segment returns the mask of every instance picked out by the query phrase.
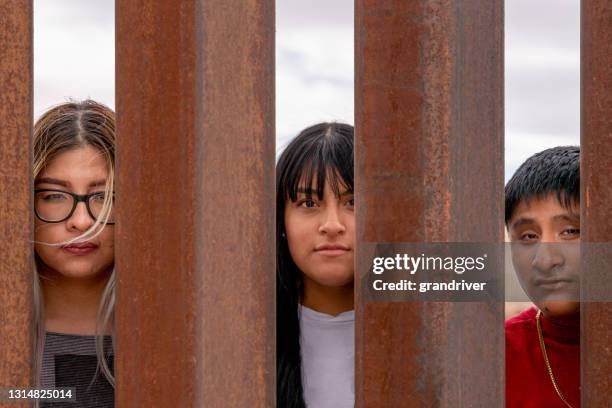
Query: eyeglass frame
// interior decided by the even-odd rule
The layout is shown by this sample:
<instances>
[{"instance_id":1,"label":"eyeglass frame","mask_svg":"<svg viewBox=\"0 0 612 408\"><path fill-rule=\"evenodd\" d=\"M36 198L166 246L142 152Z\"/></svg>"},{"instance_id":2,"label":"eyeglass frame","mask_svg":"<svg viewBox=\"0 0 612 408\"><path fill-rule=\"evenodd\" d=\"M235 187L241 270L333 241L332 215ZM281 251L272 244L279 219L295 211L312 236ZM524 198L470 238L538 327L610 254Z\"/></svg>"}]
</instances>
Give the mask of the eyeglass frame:
<instances>
[{"instance_id":1,"label":"eyeglass frame","mask_svg":"<svg viewBox=\"0 0 612 408\"><path fill-rule=\"evenodd\" d=\"M60 192L72 196L73 200L73 206L71 210L68 215L64 219L57 221L49 221L41 217L38 213L36 204L34 204L34 212L37 218L41 221L48 223L60 223L65 221L72 217L77 206L79 202L84 202L89 216L96 222L99 220L94 216L89 203L89 199L94 196L106 194L100 191L87 194L83 195L76 194L68 191L55 189L35 189L34 194L41 192ZM103 224L114 225L115 221L111 222L106 222Z\"/></svg>"}]
</instances>

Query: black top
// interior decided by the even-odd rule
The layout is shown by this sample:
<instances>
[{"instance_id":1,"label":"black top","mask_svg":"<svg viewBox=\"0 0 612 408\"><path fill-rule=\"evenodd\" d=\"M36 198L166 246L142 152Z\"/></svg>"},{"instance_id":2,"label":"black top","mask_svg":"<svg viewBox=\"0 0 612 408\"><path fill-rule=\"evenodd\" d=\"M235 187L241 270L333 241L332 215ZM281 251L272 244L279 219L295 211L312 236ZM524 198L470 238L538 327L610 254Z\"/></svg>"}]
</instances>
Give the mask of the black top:
<instances>
[{"instance_id":1,"label":"black top","mask_svg":"<svg viewBox=\"0 0 612 408\"><path fill-rule=\"evenodd\" d=\"M41 407L65 408L114 408L114 390L112 386L98 367L95 343L95 336L84 336L46 332L41 375L41 387L70 387L76 389L76 402L47 402L41 403ZM112 352L112 342L110 336L104 336L104 349L108 364L113 374L114 356Z\"/></svg>"}]
</instances>

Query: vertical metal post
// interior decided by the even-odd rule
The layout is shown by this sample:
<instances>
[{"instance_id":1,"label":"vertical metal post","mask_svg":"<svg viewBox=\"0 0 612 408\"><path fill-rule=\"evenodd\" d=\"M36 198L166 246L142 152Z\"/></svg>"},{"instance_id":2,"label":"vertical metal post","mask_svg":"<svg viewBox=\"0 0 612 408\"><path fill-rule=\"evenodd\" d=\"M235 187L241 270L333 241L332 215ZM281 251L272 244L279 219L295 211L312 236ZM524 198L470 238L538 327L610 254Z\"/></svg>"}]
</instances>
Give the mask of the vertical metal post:
<instances>
[{"instance_id":1,"label":"vertical metal post","mask_svg":"<svg viewBox=\"0 0 612 408\"><path fill-rule=\"evenodd\" d=\"M117 357L117 406L194 407L273 406L275 402L275 334L274 123L274 2L270 0L227 0L169 1L120 0L116 1L118 149L116 251L118 276Z\"/></svg>"},{"instance_id":2,"label":"vertical metal post","mask_svg":"<svg viewBox=\"0 0 612 408\"><path fill-rule=\"evenodd\" d=\"M357 244L372 242L503 242L503 0L452 1L448 0L386 1L356 0L356 154ZM364 303L364 287L357 281L356 370L357 407L436 407L502 406L504 395L503 307L501 303ZM360 275L370 267L364 254L359 250L356 263Z\"/></svg>"},{"instance_id":3,"label":"vertical metal post","mask_svg":"<svg viewBox=\"0 0 612 408\"><path fill-rule=\"evenodd\" d=\"M33 58L32 37L32 2L28 0L0 0L0 387L29 387L32 382L31 360L33 347L31 331L32 305L32 276L33 271L32 250L32 190L31 141L33 106L32 99Z\"/></svg>"},{"instance_id":4,"label":"vertical metal post","mask_svg":"<svg viewBox=\"0 0 612 408\"><path fill-rule=\"evenodd\" d=\"M582 123L581 142L581 185L582 255L583 277L581 289L583 301L581 308L581 406L591 408L612 406L612 349L612 305L610 277L610 266L612 262L612 82L612 3L606 0L583 0L581 6L581 119Z\"/></svg>"}]
</instances>

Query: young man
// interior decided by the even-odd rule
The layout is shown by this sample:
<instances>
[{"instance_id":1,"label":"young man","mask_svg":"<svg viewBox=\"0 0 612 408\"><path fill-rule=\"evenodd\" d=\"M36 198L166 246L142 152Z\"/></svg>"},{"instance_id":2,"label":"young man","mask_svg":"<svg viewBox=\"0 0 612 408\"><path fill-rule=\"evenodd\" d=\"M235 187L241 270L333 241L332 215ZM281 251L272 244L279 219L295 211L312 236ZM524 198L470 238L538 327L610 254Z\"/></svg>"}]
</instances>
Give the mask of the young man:
<instances>
[{"instance_id":1,"label":"young man","mask_svg":"<svg viewBox=\"0 0 612 408\"><path fill-rule=\"evenodd\" d=\"M580 229L579 147L568 146L549 149L534 155L521 165L505 187L505 221L511 241L513 263L521 285L536 307L527 310L506 322L506 407L511 408L547 407L580 407L580 305L579 301Z\"/></svg>"}]
</instances>

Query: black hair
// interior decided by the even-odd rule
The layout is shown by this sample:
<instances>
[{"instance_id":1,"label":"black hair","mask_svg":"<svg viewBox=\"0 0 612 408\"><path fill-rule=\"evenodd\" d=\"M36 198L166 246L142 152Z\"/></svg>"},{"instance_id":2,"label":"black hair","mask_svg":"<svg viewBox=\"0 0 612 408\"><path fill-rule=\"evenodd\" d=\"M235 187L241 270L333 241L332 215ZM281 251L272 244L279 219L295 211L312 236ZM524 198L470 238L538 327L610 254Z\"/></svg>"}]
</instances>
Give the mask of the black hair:
<instances>
[{"instance_id":1,"label":"black hair","mask_svg":"<svg viewBox=\"0 0 612 408\"><path fill-rule=\"evenodd\" d=\"M543 198L549 195L553 194L564 208L570 208L580 202L580 146L558 146L535 154L527 159L517 170L505 187L505 221L507 225L517 206L522 202L528 202L533 199Z\"/></svg>"},{"instance_id":2,"label":"black hair","mask_svg":"<svg viewBox=\"0 0 612 408\"><path fill-rule=\"evenodd\" d=\"M285 234L284 216L286 200L296 201L299 187L305 187L312 195L322 199L326 180L336 195L341 194L341 188L353 192L353 161L354 131L352 126L340 123L320 123L305 129L291 141L279 158L276 171L277 193L276 229L277 235L277 285L276 289L277 303L277 406L285 408L304 408L300 338L300 327L298 313L298 307L303 296L302 273L295 264L290 254Z\"/></svg>"}]
</instances>

